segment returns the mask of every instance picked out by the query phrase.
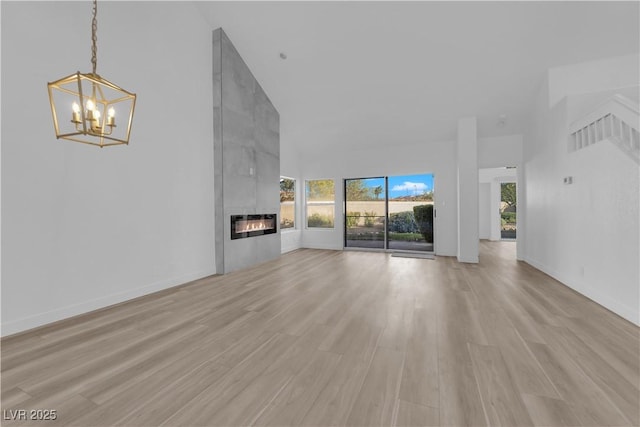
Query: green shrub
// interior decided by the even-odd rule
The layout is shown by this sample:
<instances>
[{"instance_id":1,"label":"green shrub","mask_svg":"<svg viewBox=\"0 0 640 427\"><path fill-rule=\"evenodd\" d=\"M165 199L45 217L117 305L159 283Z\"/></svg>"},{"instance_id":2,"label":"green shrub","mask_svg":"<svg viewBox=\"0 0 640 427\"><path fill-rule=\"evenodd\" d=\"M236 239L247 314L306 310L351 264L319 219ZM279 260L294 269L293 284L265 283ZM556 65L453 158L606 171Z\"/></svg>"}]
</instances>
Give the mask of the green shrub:
<instances>
[{"instance_id":1,"label":"green shrub","mask_svg":"<svg viewBox=\"0 0 640 427\"><path fill-rule=\"evenodd\" d=\"M502 212L501 214L501 218L507 223L511 224L515 224L516 222L516 212Z\"/></svg>"},{"instance_id":2,"label":"green shrub","mask_svg":"<svg viewBox=\"0 0 640 427\"><path fill-rule=\"evenodd\" d=\"M283 218L281 219L280 228L282 229L289 228L293 228L294 226L294 224L293 220L287 218Z\"/></svg>"},{"instance_id":3,"label":"green shrub","mask_svg":"<svg viewBox=\"0 0 640 427\"><path fill-rule=\"evenodd\" d=\"M384 232L376 231L370 231L368 232L363 232L351 233L347 235L347 240L353 240L364 241L362 240L371 241L382 241L384 238Z\"/></svg>"},{"instance_id":4,"label":"green shrub","mask_svg":"<svg viewBox=\"0 0 640 427\"><path fill-rule=\"evenodd\" d=\"M431 203L427 205L421 205L413 207L414 215L415 220L419 228L420 232L424 237L427 243L433 243L434 214L434 207Z\"/></svg>"},{"instance_id":5,"label":"green shrub","mask_svg":"<svg viewBox=\"0 0 640 427\"><path fill-rule=\"evenodd\" d=\"M331 228L334 226L333 218L327 215L322 215L318 213L315 213L308 217L308 227Z\"/></svg>"},{"instance_id":6,"label":"green shrub","mask_svg":"<svg viewBox=\"0 0 640 427\"><path fill-rule=\"evenodd\" d=\"M364 222L365 227L373 227L374 225L374 220L377 214L373 211L365 211L364 214L365 217Z\"/></svg>"},{"instance_id":7,"label":"green shrub","mask_svg":"<svg viewBox=\"0 0 640 427\"><path fill-rule=\"evenodd\" d=\"M389 231L399 233L419 233L420 230L415 220L414 213L410 211L403 211L405 212L393 213L389 214Z\"/></svg>"},{"instance_id":8,"label":"green shrub","mask_svg":"<svg viewBox=\"0 0 640 427\"><path fill-rule=\"evenodd\" d=\"M405 241L418 242L422 240L424 238L422 234L418 233L402 233L390 232L389 235L389 239L395 241Z\"/></svg>"},{"instance_id":9,"label":"green shrub","mask_svg":"<svg viewBox=\"0 0 640 427\"><path fill-rule=\"evenodd\" d=\"M360 212L347 212L346 220L346 224L347 228L351 228L357 226L358 223L360 218L361 214Z\"/></svg>"}]
</instances>

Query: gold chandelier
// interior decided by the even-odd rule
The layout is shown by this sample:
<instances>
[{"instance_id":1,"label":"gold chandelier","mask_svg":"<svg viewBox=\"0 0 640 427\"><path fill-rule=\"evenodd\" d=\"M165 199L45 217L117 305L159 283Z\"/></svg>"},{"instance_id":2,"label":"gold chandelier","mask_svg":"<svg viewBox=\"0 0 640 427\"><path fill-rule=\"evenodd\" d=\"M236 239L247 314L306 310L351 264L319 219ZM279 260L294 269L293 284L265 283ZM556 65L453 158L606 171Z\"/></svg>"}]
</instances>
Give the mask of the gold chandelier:
<instances>
[{"instance_id":1,"label":"gold chandelier","mask_svg":"<svg viewBox=\"0 0 640 427\"><path fill-rule=\"evenodd\" d=\"M85 74L78 72L53 82L48 83L48 90L56 137L93 145L101 147L115 145L128 144L136 101L136 95L123 89L96 74L97 62L97 0L93 0L92 39L92 72Z\"/></svg>"}]
</instances>

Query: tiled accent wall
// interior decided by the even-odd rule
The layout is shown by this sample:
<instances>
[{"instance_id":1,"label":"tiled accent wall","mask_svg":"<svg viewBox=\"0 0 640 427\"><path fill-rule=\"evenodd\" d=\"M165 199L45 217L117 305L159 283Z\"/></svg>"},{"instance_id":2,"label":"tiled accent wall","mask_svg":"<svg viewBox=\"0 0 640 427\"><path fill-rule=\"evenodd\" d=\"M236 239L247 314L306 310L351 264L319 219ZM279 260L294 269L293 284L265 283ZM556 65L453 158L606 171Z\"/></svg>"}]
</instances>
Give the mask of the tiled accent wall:
<instances>
[{"instance_id":1,"label":"tiled accent wall","mask_svg":"<svg viewBox=\"0 0 640 427\"><path fill-rule=\"evenodd\" d=\"M279 257L281 250L280 233L232 241L230 237L230 216L238 214L279 214L280 143L279 134L279 114L223 30L218 28L213 35L214 162L216 272L223 274Z\"/></svg>"}]
</instances>

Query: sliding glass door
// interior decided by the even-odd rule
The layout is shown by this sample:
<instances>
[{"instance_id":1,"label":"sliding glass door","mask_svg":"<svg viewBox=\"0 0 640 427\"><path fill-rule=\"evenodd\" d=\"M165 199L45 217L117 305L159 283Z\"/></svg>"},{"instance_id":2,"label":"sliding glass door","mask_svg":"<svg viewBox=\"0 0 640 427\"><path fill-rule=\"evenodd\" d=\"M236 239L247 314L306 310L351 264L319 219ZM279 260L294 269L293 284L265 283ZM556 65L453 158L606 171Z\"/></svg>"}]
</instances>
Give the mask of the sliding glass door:
<instances>
[{"instance_id":1,"label":"sliding glass door","mask_svg":"<svg viewBox=\"0 0 640 427\"><path fill-rule=\"evenodd\" d=\"M345 179L344 184L345 203L344 244L346 248L363 248L434 252L434 180L432 174L422 174L388 177Z\"/></svg>"},{"instance_id":2,"label":"sliding glass door","mask_svg":"<svg viewBox=\"0 0 640 427\"><path fill-rule=\"evenodd\" d=\"M388 213L389 217L388 224L388 249L401 250L434 252L434 232L433 175L428 174L388 177Z\"/></svg>"},{"instance_id":3,"label":"sliding glass door","mask_svg":"<svg viewBox=\"0 0 640 427\"><path fill-rule=\"evenodd\" d=\"M374 248L385 249L386 211L386 188L385 177L373 178L345 179L345 247Z\"/></svg>"}]
</instances>

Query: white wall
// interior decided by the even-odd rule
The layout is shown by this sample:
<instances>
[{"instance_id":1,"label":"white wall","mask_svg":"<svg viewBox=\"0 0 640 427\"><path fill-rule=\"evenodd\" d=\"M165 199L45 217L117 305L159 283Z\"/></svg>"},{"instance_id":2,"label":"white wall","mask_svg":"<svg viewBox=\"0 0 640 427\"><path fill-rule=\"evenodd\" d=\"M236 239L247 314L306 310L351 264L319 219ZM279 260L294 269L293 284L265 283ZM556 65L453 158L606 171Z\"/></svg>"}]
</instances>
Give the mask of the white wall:
<instances>
[{"instance_id":1,"label":"white wall","mask_svg":"<svg viewBox=\"0 0 640 427\"><path fill-rule=\"evenodd\" d=\"M523 138L521 134L513 135L495 137L486 137L478 139L478 168L482 169L487 168L492 168L512 166L516 166L521 165L523 153Z\"/></svg>"},{"instance_id":2,"label":"white wall","mask_svg":"<svg viewBox=\"0 0 640 427\"><path fill-rule=\"evenodd\" d=\"M571 97L556 101L550 99L550 93L570 93L577 89L573 77L592 76L588 84L581 84L578 89L585 92L605 91L616 88L637 85L639 73L637 56L634 62L625 57L574 65L552 70L543 83L531 112L531 120L525 139L526 208L527 212L525 257L526 261L630 321L640 324L640 249L640 231L639 227L640 207L640 167L610 142L601 142L570 154L567 149L568 126L571 113L568 106L576 104ZM564 176L573 176L573 185L563 185Z\"/></svg>"},{"instance_id":3,"label":"white wall","mask_svg":"<svg viewBox=\"0 0 640 427\"><path fill-rule=\"evenodd\" d=\"M45 83L78 71L90 72L90 2L2 2L2 332L3 336L215 273L213 223L213 181L211 29L201 20L192 4L161 2L99 2L98 74L138 94L130 145L103 149L55 139Z\"/></svg>"},{"instance_id":4,"label":"white wall","mask_svg":"<svg viewBox=\"0 0 640 427\"><path fill-rule=\"evenodd\" d=\"M389 176L407 174L434 173L435 201L437 216L435 223L435 254L446 256L455 256L457 251L457 214L455 141L438 142L407 145L395 144L382 148L373 148L365 150L346 150L338 152L334 150L319 151L300 153L300 164L305 165L301 179L334 179L336 184L335 229L303 229L302 247L333 249L343 249L343 179L350 178Z\"/></svg>"},{"instance_id":5,"label":"white wall","mask_svg":"<svg viewBox=\"0 0 640 427\"><path fill-rule=\"evenodd\" d=\"M585 94L613 89L619 89L638 85L638 66L640 59L638 54L632 54L612 58L608 58L553 68L548 71L548 88L543 89L548 92L548 104L550 108L554 106L568 95Z\"/></svg>"}]
</instances>

